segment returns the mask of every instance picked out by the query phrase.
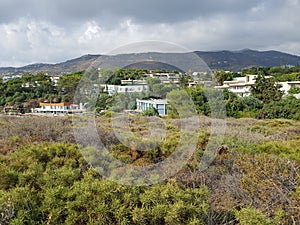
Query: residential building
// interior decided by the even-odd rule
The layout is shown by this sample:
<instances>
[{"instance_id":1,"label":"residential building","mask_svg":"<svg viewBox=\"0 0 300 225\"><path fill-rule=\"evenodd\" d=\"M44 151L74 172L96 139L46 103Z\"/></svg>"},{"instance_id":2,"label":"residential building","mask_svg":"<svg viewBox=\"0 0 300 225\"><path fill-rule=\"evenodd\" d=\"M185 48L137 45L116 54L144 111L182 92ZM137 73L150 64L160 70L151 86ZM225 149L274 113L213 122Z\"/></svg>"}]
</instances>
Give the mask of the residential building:
<instances>
[{"instance_id":1,"label":"residential building","mask_svg":"<svg viewBox=\"0 0 300 225\"><path fill-rule=\"evenodd\" d=\"M300 81L289 81L285 82L280 82L278 83L282 86L281 89L283 92L284 90L284 95L288 95L288 91L293 87L299 87L300 89Z\"/></svg>"},{"instance_id":2,"label":"residential building","mask_svg":"<svg viewBox=\"0 0 300 225\"><path fill-rule=\"evenodd\" d=\"M20 78L23 76L21 75L6 75L2 77L3 82L5 82L12 79Z\"/></svg>"},{"instance_id":3,"label":"residential building","mask_svg":"<svg viewBox=\"0 0 300 225\"><path fill-rule=\"evenodd\" d=\"M150 77L152 78L156 78L160 79L162 83L166 84L173 83L178 83L179 79L182 74L183 73L148 73L150 74L145 74L145 75Z\"/></svg>"},{"instance_id":4,"label":"residential building","mask_svg":"<svg viewBox=\"0 0 300 225\"><path fill-rule=\"evenodd\" d=\"M108 92L109 95L112 95L118 93L138 93L145 92L149 91L149 86L147 84L143 84L135 85L136 84L130 85L107 85L103 84L102 87L104 87L104 91Z\"/></svg>"},{"instance_id":5,"label":"residential building","mask_svg":"<svg viewBox=\"0 0 300 225\"><path fill-rule=\"evenodd\" d=\"M231 81L224 81L222 86L215 86L215 88L220 89L226 89L236 94L241 97L243 97L250 96L251 92L251 86L255 84L256 78L259 76L257 75L247 75L244 77L239 77L235 78ZM271 76L266 76L266 78L271 78Z\"/></svg>"},{"instance_id":6,"label":"residential building","mask_svg":"<svg viewBox=\"0 0 300 225\"><path fill-rule=\"evenodd\" d=\"M232 92L240 96L241 97L249 96L251 93L251 86L255 84L256 79L259 75L247 75L244 77L239 77L235 78L231 81L224 81L222 86L215 86L215 88L220 89L227 89ZM276 84L279 84L283 87L279 88L283 91L284 91L284 95L288 95L288 92L292 87L297 86L295 87L300 87L300 81L288 81L286 82L276 82ZM271 76L264 76L267 78L271 78Z\"/></svg>"},{"instance_id":7,"label":"residential building","mask_svg":"<svg viewBox=\"0 0 300 225\"><path fill-rule=\"evenodd\" d=\"M159 115L166 115L168 114L168 110L167 109L169 105L167 101L167 99L154 99L144 100L136 99L137 109L139 111L143 111L151 109L152 107L156 109L158 111Z\"/></svg>"},{"instance_id":8,"label":"residential building","mask_svg":"<svg viewBox=\"0 0 300 225\"><path fill-rule=\"evenodd\" d=\"M203 81L195 80L193 81L188 83L188 86L191 87L198 87L196 86L204 87L208 87L206 88L212 87L212 81Z\"/></svg>"},{"instance_id":9,"label":"residential building","mask_svg":"<svg viewBox=\"0 0 300 225\"><path fill-rule=\"evenodd\" d=\"M158 78L162 80L178 80L181 74L175 73L149 73L151 74L146 74L146 75L151 77L154 78Z\"/></svg>"},{"instance_id":10,"label":"residential building","mask_svg":"<svg viewBox=\"0 0 300 225\"><path fill-rule=\"evenodd\" d=\"M128 79L130 80L121 80L121 85L147 85L147 81L145 80L134 80Z\"/></svg>"},{"instance_id":11,"label":"residential building","mask_svg":"<svg viewBox=\"0 0 300 225\"><path fill-rule=\"evenodd\" d=\"M60 76L51 76L50 79L53 85L56 86L57 86L58 82L58 81L60 78Z\"/></svg>"},{"instance_id":12,"label":"residential building","mask_svg":"<svg viewBox=\"0 0 300 225\"><path fill-rule=\"evenodd\" d=\"M70 102L57 103L41 102L40 104L40 108L36 108L31 111L34 113L39 113L58 114L69 114L82 113L86 112L86 110L83 106L82 104L77 105Z\"/></svg>"}]
</instances>

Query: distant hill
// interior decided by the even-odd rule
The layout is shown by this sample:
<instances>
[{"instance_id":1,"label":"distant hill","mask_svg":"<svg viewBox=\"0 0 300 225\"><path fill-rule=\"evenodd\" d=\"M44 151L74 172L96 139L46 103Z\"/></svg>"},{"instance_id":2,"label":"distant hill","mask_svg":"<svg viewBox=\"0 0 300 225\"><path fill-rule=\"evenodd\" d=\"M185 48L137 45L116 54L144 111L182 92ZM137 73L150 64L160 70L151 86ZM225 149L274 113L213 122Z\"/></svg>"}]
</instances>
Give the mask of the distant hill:
<instances>
[{"instance_id":1,"label":"distant hill","mask_svg":"<svg viewBox=\"0 0 300 225\"><path fill-rule=\"evenodd\" d=\"M178 68L188 69L190 62L180 60L184 57L181 57L183 53L141 53L139 54L126 54L114 56L96 55L85 55L81 57L69 60L65 62L54 64L33 64L22 67L14 68L16 67L0 67L0 75L9 74L14 74L35 73L40 71L58 75L73 72L81 71L86 69L98 59L103 60L109 64L116 65L125 65L123 66L132 68L134 67L148 69L171 70L177 67ZM300 65L300 57L298 56L276 51L258 51L247 49L237 51L217 51L213 52L203 51L195 51L194 53L203 59L210 69L215 70L241 71L242 69L254 66L269 67L287 65ZM176 64L159 63L161 58L163 63L166 58L173 60L170 60ZM124 63L132 61L130 65ZM138 58L140 61L136 62Z\"/></svg>"},{"instance_id":2,"label":"distant hill","mask_svg":"<svg viewBox=\"0 0 300 225\"><path fill-rule=\"evenodd\" d=\"M0 74L9 73L15 74L34 73L32 74L39 72L46 72L53 75L56 75L80 71L87 69L100 55L84 55L84 56L74 59L69 60L65 62L54 64L46 64L42 63L36 64L32 64L22 67L0 67Z\"/></svg>"},{"instance_id":3,"label":"distant hill","mask_svg":"<svg viewBox=\"0 0 300 225\"><path fill-rule=\"evenodd\" d=\"M124 67L125 68L134 68L139 69L156 70L158 68L160 69L158 70L173 71L184 72L179 68L175 66L165 63L154 61L141 61L143 62L134 63Z\"/></svg>"},{"instance_id":4,"label":"distant hill","mask_svg":"<svg viewBox=\"0 0 300 225\"><path fill-rule=\"evenodd\" d=\"M263 67L270 67L288 65L300 65L300 57L298 56L276 51L258 51L247 49L239 51L224 51L210 52L196 51L195 53L201 57L208 65L210 68L218 70L240 71L245 68L256 66Z\"/></svg>"}]
</instances>

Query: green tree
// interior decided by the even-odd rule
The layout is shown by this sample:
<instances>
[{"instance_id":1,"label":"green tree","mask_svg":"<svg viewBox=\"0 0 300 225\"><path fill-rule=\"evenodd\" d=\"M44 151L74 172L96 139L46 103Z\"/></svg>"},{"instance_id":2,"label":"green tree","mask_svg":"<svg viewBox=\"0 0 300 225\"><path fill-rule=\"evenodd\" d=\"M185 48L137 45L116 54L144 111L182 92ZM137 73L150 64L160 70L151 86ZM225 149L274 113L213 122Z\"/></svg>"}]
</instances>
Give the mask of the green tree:
<instances>
[{"instance_id":1,"label":"green tree","mask_svg":"<svg viewBox=\"0 0 300 225\"><path fill-rule=\"evenodd\" d=\"M268 103L273 101L277 101L281 99L284 93L284 92L280 90L281 86L281 85L275 83L275 80L271 78L267 78L263 75L258 75L257 79L256 79L255 83L251 88L251 95L256 98L264 102L264 103Z\"/></svg>"},{"instance_id":2,"label":"green tree","mask_svg":"<svg viewBox=\"0 0 300 225\"><path fill-rule=\"evenodd\" d=\"M203 88L199 87L195 87L195 88L192 87L187 89L187 93L191 96L191 98L195 105L196 109L199 114L203 114L208 115L208 105L207 103L208 101L205 95Z\"/></svg>"},{"instance_id":3,"label":"green tree","mask_svg":"<svg viewBox=\"0 0 300 225\"><path fill-rule=\"evenodd\" d=\"M248 106L249 110L254 111L256 111L263 108L263 103L262 101L258 99L253 97L254 96L248 96L241 98L241 102L246 105Z\"/></svg>"},{"instance_id":4,"label":"green tree","mask_svg":"<svg viewBox=\"0 0 300 225\"><path fill-rule=\"evenodd\" d=\"M83 72L79 72L79 73L70 74L66 75L60 77L57 84L58 94L66 97L64 98L70 101L73 101L76 89L79 83L83 76Z\"/></svg>"},{"instance_id":5,"label":"green tree","mask_svg":"<svg viewBox=\"0 0 300 225\"><path fill-rule=\"evenodd\" d=\"M185 87L188 86L189 81L193 79L192 78L190 75L186 74L182 74L179 78L179 84L181 87Z\"/></svg>"},{"instance_id":6,"label":"green tree","mask_svg":"<svg viewBox=\"0 0 300 225\"><path fill-rule=\"evenodd\" d=\"M226 72L222 70L220 71L216 71L214 77L217 82L219 85L223 85L223 82L226 81L231 81L233 78L233 74L230 72Z\"/></svg>"},{"instance_id":7,"label":"green tree","mask_svg":"<svg viewBox=\"0 0 300 225\"><path fill-rule=\"evenodd\" d=\"M150 92L153 92L154 90L154 85L159 84L161 84L161 80L158 78L156 78L148 77L146 81L147 81L147 84L149 87Z\"/></svg>"},{"instance_id":8,"label":"green tree","mask_svg":"<svg viewBox=\"0 0 300 225\"><path fill-rule=\"evenodd\" d=\"M278 101L274 101L264 105L262 111L266 116L266 117L270 119L281 118L292 119L299 120L300 118L300 114L299 110L300 106L300 99L296 99L296 98L291 96L286 98L285 98Z\"/></svg>"}]
</instances>

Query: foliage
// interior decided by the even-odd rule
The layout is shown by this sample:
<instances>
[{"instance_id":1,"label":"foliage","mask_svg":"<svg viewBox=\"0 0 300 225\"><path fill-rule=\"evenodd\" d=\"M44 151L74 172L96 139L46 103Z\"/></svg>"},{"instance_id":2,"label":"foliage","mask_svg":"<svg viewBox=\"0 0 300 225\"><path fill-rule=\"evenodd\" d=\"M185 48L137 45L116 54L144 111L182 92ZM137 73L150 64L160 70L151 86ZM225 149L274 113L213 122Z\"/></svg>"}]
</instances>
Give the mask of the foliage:
<instances>
[{"instance_id":1,"label":"foliage","mask_svg":"<svg viewBox=\"0 0 300 225\"><path fill-rule=\"evenodd\" d=\"M158 116L159 114L156 108L152 107L149 108L151 109L145 110L140 114L143 116Z\"/></svg>"},{"instance_id":2,"label":"foliage","mask_svg":"<svg viewBox=\"0 0 300 225\"><path fill-rule=\"evenodd\" d=\"M171 180L164 184L159 184L152 187L134 187L122 186L107 180L102 180L100 176L89 168L75 145L63 144L51 144L45 143L37 146L28 146L6 158L1 159L0 171L2 175L0 181L1 195L0 199L1 223L18 224L140 224L203 224L203 218L207 208L208 189L204 187L189 189L177 184L175 180Z\"/></svg>"},{"instance_id":3,"label":"foliage","mask_svg":"<svg viewBox=\"0 0 300 225\"><path fill-rule=\"evenodd\" d=\"M72 101L81 102L87 102L86 107L97 112L104 110L111 110L119 113L125 109L136 109L136 98L144 99L149 97L158 98L166 98L169 93L180 90L180 86L173 84L163 84L159 78L144 77L148 70L132 69L117 69L113 70L92 68L91 70L74 73L61 76L56 87L51 81L50 77L42 73L35 75L27 74L18 79L13 79L0 84L0 106L10 106L21 111L29 112L31 108L39 107L39 101L58 102ZM251 90L252 96L241 98L230 92L224 89L223 97L214 90L204 87L186 87L187 82L192 78L188 75L181 75L180 80L181 88L188 93L198 114L203 115L211 115L211 112L226 112L226 116L238 118L247 117L264 118L266 113L267 118L277 118L300 119L297 110L298 105L297 100L288 99L281 100L283 92L279 90L279 85L275 85L275 81L281 81L281 77L290 80L299 79L300 67L284 68L280 67L264 68L255 68L246 69L242 74L234 74L223 71L216 72L215 78L221 83L225 80L230 80L234 76L242 76L248 73L259 74L255 84ZM77 99L73 99L79 80L82 88L91 88L91 83L110 84L120 84L122 79L146 79L149 87L149 92L137 93L121 93L111 96L107 93L103 91L103 87L95 87L89 92L99 91L100 93L96 100L89 99L88 95L84 95ZM294 87L288 92L291 94L299 93L299 88ZM272 75L275 79L267 79L264 75ZM176 111L171 111L172 115L176 117ZM225 105L226 109L218 107ZM295 77L289 79L290 75ZM95 105L88 104L95 102Z\"/></svg>"},{"instance_id":4,"label":"foliage","mask_svg":"<svg viewBox=\"0 0 300 225\"><path fill-rule=\"evenodd\" d=\"M214 77L219 85L223 85L224 80L225 81L229 81L233 80L233 74L231 72L221 71L216 71Z\"/></svg>"},{"instance_id":5,"label":"foliage","mask_svg":"<svg viewBox=\"0 0 300 225\"><path fill-rule=\"evenodd\" d=\"M182 74L181 76L180 74L179 80L179 84L181 87L185 87L188 86L189 81L193 80L191 76L187 74Z\"/></svg>"},{"instance_id":6,"label":"foliage","mask_svg":"<svg viewBox=\"0 0 300 225\"><path fill-rule=\"evenodd\" d=\"M82 78L84 72L78 72L80 73L68 74L60 77L57 84L58 93L61 97L62 95L62 101L65 102L72 102L74 98L74 96L77 86Z\"/></svg>"},{"instance_id":7,"label":"foliage","mask_svg":"<svg viewBox=\"0 0 300 225\"><path fill-rule=\"evenodd\" d=\"M205 88L197 87L193 87L185 89L188 94L191 98L198 113L205 115L210 115L211 111L217 112L221 115L222 114L232 117L238 118L245 117L254 117L258 114L259 110L263 108L263 102L258 99L251 96L247 97L240 97L233 93L225 89L223 92L218 91L214 89ZM224 106L227 108L220 108Z\"/></svg>"},{"instance_id":8,"label":"foliage","mask_svg":"<svg viewBox=\"0 0 300 225\"><path fill-rule=\"evenodd\" d=\"M145 77L145 73L147 73L147 70L137 69L120 69L122 68L113 70L104 69L100 70L100 74L101 80L100 78L100 83L105 84L119 85L121 84L121 80L129 80L129 79L133 80L137 80Z\"/></svg>"},{"instance_id":9,"label":"foliage","mask_svg":"<svg viewBox=\"0 0 300 225\"><path fill-rule=\"evenodd\" d=\"M142 99L146 97L147 95L147 94L143 92L141 93L118 93L110 97L107 97L107 99L105 103L103 105L105 104L106 107L115 112L121 112L124 110L128 110L126 109L132 110L136 109L136 100L137 98ZM99 106L98 103L101 103L98 100L97 106ZM101 93L100 97L102 95Z\"/></svg>"},{"instance_id":10,"label":"foliage","mask_svg":"<svg viewBox=\"0 0 300 225\"><path fill-rule=\"evenodd\" d=\"M300 87L294 86L293 87L292 86L288 92L290 95L295 94L300 94Z\"/></svg>"},{"instance_id":11,"label":"foliage","mask_svg":"<svg viewBox=\"0 0 300 225\"><path fill-rule=\"evenodd\" d=\"M198 113L199 113L207 115L209 114L209 110L208 101L204 91L203 88L201 88L197 86L198 87L192 88L190 88L186 89L187 93L190 95L191 99L194 103L196 109Z\"/></svg>"},{"instance_id":12,"label":"foliage","mask_svg":"<svg viewBox=\"0 0 300 225\"><path fill-rule=\"evenodd\" d=\"M280 82L295 81L299 81L300 79L300 72L292 72L294 73L284 74L280 75L275 77L276 81Z\"/></svg>"},{"instance_id":13,"label":"foliage","mask_svg":"<svg viewBox=\"0 0 300 225\"><path fill-rule=\"evenodd\" d=\"M21 104L32 99L37 98L41 98L45 97L50 96L56 93L56 92L52 83L49 76L42 73L38 73L37 75L33 75L27 74L23 75L22 78L16 78L0 84L0 90L1 94L0 99L0 103L3 107L3 105L10 105Z\"/></svg>"},{"instance_id":14,"label":"foliage","mask_svg":"<svg viewBox=\"0 0 300 225\"><path fill-rule=\"evenodd\" d=\"M242 71L242 75L244 76L248 74L259 75L272 76L274 77L276 81L280 82L293 81L299 81L300 79L300 66L296 66L292 67L254 67L246 69Z\"/></svg>"},{"instance_id":15,"label":"foliage","mask_svg":"<svg viewBox=\"0 0 300 225\"><path fill-rule=\"evenodd\" d=\"M297 99L293 97L288 97L277 101L271 102L267 104L266 103L261 111L265 114L265 117L270 119L281 118L291 119L300 120L300 114L299 110L300 106L300 99Z\"/></svg>"},{"instance_id":16,"label":"foliage","mask_svg":"<svg viewBox=\"0 0 300 225\"><path fill-rule=\"evenodd\" d=\"M273 101L276 101L281 99L283 95L283 93L280 89L280 85L276 84L275 85L275 80L271 78L267 78L263 75L259 75L256 80L254 85L251 88L251 95L256 98L264 102L265 103L269 103Z\"/></svg>"},{"instance_id":17,"label":"foliage","mask_svg":"<svg viewBox=\"0 0 300 225\"><path fill-rule=\"evenodd\" d=\"M167 98L171 107L171 111L177 112L181 118L188 117L190 117L196 114L196 110L193 104L192 100L185 90L173 90L167 94Z\"/></svg>"},{"instance_id":18,"label":"foliage","mask_svg":"<svg viewBox=\"0 0 300 225\"><path fill-rule=\"evenodd\" d=\"M236 217L240 224L241 225L272 225L271 221L261 212L258 210L248 207L249 208L244 208L239 211L236 211L235 213Z\"/></svg>"},{"instance_id":19,"label":"foliage","mask_svg":"<svg viewBox=\"0 0 300 225\"><path fill-rule=\"evenodd\" d=\"M16 78L0 84L0 90L1 94L0 99L0 105L4 106L5 105L31 105L31 107L36 107L39 105L37 103L31 104L33 99L37 99L52 102L74 101L73 100L76 88L84 73L84 71L76 73L66 75L60 77L58 81L57 86L51 81L50 76L43 73L39 73L35 75L27 74L24 75L20 78Z\"/></svg>"},{"instance_id":20,"label":"foliage","mask_svg":"<svg viewBox=\"0 0 300 225\"><path fill-rule=\"evenodd\" d=\"M147 80L146 80L150 90L151 91L153 92L155 90L153 88L155 84L161 84L161 80L158 78L156 78L148 77Z\"/></svg>"},{"instance_id":21,"label":"foliage","mask_svg":"<svg viewBox=\"0 0 300 225\"><path fill-rule=\"evenodd\" d=\"M186 166L170 180L148 187L136 187L122 186L104 179L92 169L88 163L82 158L78 146L69 142L76 142L69 138L68 129L73 125L65 118L23 118L5 117L0 119L0 224L6 224L201 224L254 224L259 220L260 224L297 224L300 218L299 209L299 161L299 121L283 120L226 119L227 127L224 144L220 147L214 161L206 171L199 171L198 166L211 138L210 134L211 118L202 116L199 119L201 129L196 152ZM109 117L95 118L100 139L117 159L134 166L145 166L152 165L170 156L181 139L181 120L165 118L161 119L166 127L166 136L159 146L150 151L137 152L138 146L132 148L121 143L115 135ZM129 129L136 136L148 134L148 125L152 124L154 118L148 117L131 116ZM194 118L183 120L193 124ZM5 153L2 149L15 149ZM136 142L139 146L144 143Z\"/></svg>"}]
</instances>

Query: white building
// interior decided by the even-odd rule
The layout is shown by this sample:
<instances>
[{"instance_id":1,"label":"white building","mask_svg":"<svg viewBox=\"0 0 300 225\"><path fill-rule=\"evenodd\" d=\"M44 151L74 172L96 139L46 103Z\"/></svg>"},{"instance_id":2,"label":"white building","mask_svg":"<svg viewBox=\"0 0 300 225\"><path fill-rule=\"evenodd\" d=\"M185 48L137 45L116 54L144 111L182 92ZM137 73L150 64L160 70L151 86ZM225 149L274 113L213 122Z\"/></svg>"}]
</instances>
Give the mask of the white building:
<instances>
[{"instance_id":1,"label":"white building","mask_svg":"<svg viewBox=\"0 0 300 225\"><path fill-rule=\"evenodd\" d=\"M166 115L168 114L168 110L167 109L169 105L167 101L167 99L154 99L144 100L136 99L137 109L137 110L142 111L148 110L152 108L152 107L158 110L159 115Z\"/></svg>"},{"instance_id":2,"label":"white building","mask_svg":"<svg viewBox=\"0 0 300 225\"><path fill-rule=\"evenodd\" d=\"M154 78L158 78L162 80L178 80L181 74L175 73L149 73L151 74L146 74L146 75L151 77Z\"/></svg>"},{"instance_id":3,"label":"white building","mask_svg":"<svg viewBox=\"0 0 300 225\"><path fill-rule=\"evenodd\" d=\"M6 75L2 77L3 82L5 82L12 79L20 78L23 76L21 75Z\"/></svg>"},{"instance_id":4,"label":"white building","mask_svg":"<svg viewBox=\"0 0 300 225\"><path fill-rule=\"evenodd\" d=\"M196 81L189 82L188 85L190 87L195 87L199 86L204 87L212 87L212 81L200 81L194 80Z\"/></svg>"},{"instance_id":5,"label":"white building","mask_svg":"<svg viewBox=\"0 0 300 225\"><path fill-rule=\"evenodd\" d=\"M149 86L145 84L141 84L143 85L102 85L100 86L104 87L104 91L108 92L109 95L112 95L118 93L138 93L145 92L149 91Z\"/></svg>"},{"instance_id":6,"label":"white building","mask_svg":"<svg viewBox=\"0 0 300 225\"><path fill-rule=\"evenodd\" d=\"M222 86L215 86L215 88L220 89L226 89L236 94L241 97L243 97L250 96L251 92L251 86L255 84L256 78L259 76L257 75L247 75L244 77L239 77L235 78L231 81L224 81ZM271 76L264 76L267 78L271 78Z\"/></svg>"},{"instance_id":7,"label":"white building","mask_svg":"<svg viewBox=\"0 0 300 225\"><path fill-rule=\"evenodd\" d=\"M128 79L130 80L121 80L121 85L147 85L147 81L145 80L134 80Z\"/></svg>"},{"instance_id":8,"label":"white building","mask_svg":"<svg viewBox=\"0 0 300 225\"><path fill-rule=\"evenodd\" d=\"M299 87L300 89L300 81L289 81L285 82L280 82L278 83L282 86L280 90L284 91L284 94L287 95L288 95L288 91L293 87Z\"/></svg>"},{"instance_id":9,"label":"white building","mask_svg":"<svg viewBox=\"0 0 300 225\"><path fill-rule=\"evenodd\" d=\"M148 73L150 74L145 74L145 75L150 77L152 78L156 78L160 79L162 83L167 84L174 83L178 83L180 76L182 76L182 73Z\"/></svg>"},{"instance_id":10,"label":"white building","mask_svg":"<svg viewBox=\"0 0 300 225\"><path fill-rule=\"evenodd\" d=\"M224 81L222 86L217 86L214 88L221 89L227 89L232 92L240 96L241 97L249 96L251 93L251 86L255 84L256 79L259 75L247 75L244 77L239 77L235 78L231 81ZM285 95L288 95L288 91L293 87L300 87L300 81L288 81L286 82L278 82L275 84L280 84L282 87L279 89L283 91ZM271 76L265 76L265 78L271 78Z\"/></svg>"},{"instance_id":11,"label":"white building","mask_svg":"<svg viewBox=\"0 0 300 225\"><path fill-rule=\"evenodd\" d=\"M77 105L70 102L56 103L41 102L40 104L40 108L36 108L31 111L34 113L53 114L71 114L82 113L86 112L86 110L83 106L82 104Z\"/></svg>"},{"instance_id":12,"label":"white building","mask_svg":"<svg viewBox=\"0 0 300 225\"><path fill-rule=\"evenodd\" d=\"M50 79L53 85L56 86L57 86L58 81L60 78L60 76L51 76Z\"/></svg>"}]
</instances>

